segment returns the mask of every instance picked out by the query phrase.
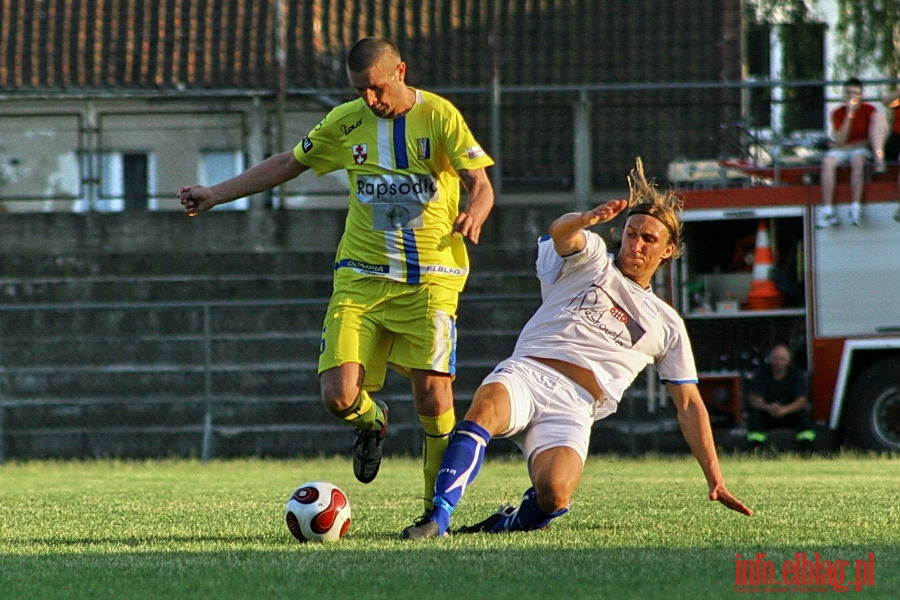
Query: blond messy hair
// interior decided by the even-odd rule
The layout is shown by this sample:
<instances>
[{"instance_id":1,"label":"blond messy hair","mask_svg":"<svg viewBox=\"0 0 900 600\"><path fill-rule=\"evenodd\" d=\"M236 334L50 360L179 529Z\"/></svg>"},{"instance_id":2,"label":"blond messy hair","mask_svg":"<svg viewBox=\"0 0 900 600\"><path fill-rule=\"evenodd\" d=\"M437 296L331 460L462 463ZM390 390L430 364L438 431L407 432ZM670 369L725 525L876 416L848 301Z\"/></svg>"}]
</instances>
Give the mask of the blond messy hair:
<instances>
[{"instance_id":1,"label":"blond messy hair","mask_svg":"<svg viewBox=\"0 0 900 600\"><path fill-rule=\"evenodd\" d=\"M633 214L643 214L652 216L664 224L670 235L670 242L675 245L675 250L668 260L680 257L683 251L682 225L680 217L683 206L683 201L672 188L663 191L659 191L654 181L646 178L642 161L640 157L635 157L635 165L627 179L629 188L628 209L625 216L626 220Z\"/></svg>"}]
</instances>

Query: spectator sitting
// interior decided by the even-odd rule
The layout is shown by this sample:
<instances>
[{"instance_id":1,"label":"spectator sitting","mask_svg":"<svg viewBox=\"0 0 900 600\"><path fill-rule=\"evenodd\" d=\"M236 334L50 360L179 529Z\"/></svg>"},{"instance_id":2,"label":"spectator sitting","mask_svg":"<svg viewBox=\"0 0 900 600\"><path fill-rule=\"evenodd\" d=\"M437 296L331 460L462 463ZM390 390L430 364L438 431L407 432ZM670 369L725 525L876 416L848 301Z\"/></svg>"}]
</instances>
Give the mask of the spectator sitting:
<instances>
[{"instance_id":1,"label":"spectator sitting","mask_svg":"<svg viewBox=\"0 0 900 600\"><path fill-rule=\"evenodd\" d=\"M747 424L748 428L747 439L752 446L760 446L768 441L768 433L774 430L786 429L795 430L795 441L808 447L815 441L816 435L810 415L807 394L808 384L806 374L792 363L792 353L786 344L777 344L770 351L765 364L756 371L747 386Z\"/></svg>"},{"instance_id":2,"label":"spectator sitting","mask_svg":"<svg viewBox=\"0 0 900 600\"><path fill-rule=\"evenodd\" d=\"M891 126L889 130L889 134L884 145L884 159L891 161L900 161L900 87L886 95L883 100L884 104L892 118ZM900 222L900 203L898 203L898 208L894 215L894 220ZM900 200L900 174L898 174L898 200Z\"/></svg>"},{"instance_id":3,"label":"spectator sitting","mask_svg":"<svg viewBox=\"0 0 900 600\"><path fill-rule=\"evenodd\" d=\"M876 170L884 168L883 146L886 128L886 122L882 114L874 105L862 101L863 86L858 78L850 78L844 84L844 103L831 112L831 146L824 156L821 168L822 201L823 205L816 222L816 228L825 228L839 225L840 221L833 208L836 182L836 170L839 165L849 163L851 170L850 186L851 190L850 223L856 226L860 226L862 213L861 204L866 162L870 156L874 157Z\"/></svg>"}]
</instances>

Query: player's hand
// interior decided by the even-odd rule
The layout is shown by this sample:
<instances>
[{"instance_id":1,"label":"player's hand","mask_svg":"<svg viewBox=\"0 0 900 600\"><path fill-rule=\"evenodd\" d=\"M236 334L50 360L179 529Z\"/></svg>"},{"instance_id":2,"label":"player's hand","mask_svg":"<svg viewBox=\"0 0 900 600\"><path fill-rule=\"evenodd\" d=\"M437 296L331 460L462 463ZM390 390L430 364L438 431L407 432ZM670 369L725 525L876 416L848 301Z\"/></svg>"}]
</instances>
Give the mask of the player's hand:
<instances>
[{"instance_id":1,"label":"player's hand","mask_svg":"<svg viewBox=\"0 0 900 600\"><path fill-rule=\"evenodd\" d=\"M628 206L628 200L612 200L597 206L589 210L582 214L582 218L585 222L587 227L600 223L608 222L614 218Z\"/></svg>"},{"instance_id":2,"label":"player's hand","mask_svg":"<svg viewBox=\"0 0 900 600\"><path fill-rule=\"evenodd\" d=\"M730 493L724 486L718 486L711 489L709 493L709 499L712 501L717 501L730 509L745 515L749 516L753 514L753 511Z\"/></svg>"},{"instance_id":3,"label":"player's hand","mask_svg":"<svg viewBox=\"0 0 900 600\"><path fill-rule=\"evenodd\" d=\"M209 188L198 185L193 186L188 186L180 188L178 192L178 198L185 211L188 216L195 216L212 208L212 195Z\"/></svg>"},{"instance_id":4,"label":"player's hand","mask_svg":"<svg viewBox=\"0 0 900 600\"><path fill-rule=\"evenodd\" d=\"M458 216L453 226L453 231L462 235L467 238L475 244L478 244L483 225L486 219L486 214L484 218L477 216L474 212L462 211Z\"/></svg>"}]
</instances>

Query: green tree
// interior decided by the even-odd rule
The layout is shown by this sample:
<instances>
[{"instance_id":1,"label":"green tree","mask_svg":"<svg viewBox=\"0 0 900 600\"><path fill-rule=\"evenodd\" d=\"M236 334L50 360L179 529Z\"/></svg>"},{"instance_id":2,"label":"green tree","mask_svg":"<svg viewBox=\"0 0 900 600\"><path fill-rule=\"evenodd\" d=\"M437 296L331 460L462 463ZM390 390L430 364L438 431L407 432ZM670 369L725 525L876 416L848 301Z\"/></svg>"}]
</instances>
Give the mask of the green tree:
<instances>
[{"instance_id":1,"label":"green tree","mask_svg":"<svg viewBox=\"0 0 900 600\"><path fill-rule=\"evenodd\" d=\"M900 74L900 3L896 0L838 0L839 18L836 31L839 43L839 50L837 58L837 67L846 74L858 73L867 65L873 65L883 72L886 77L897 78Z\"/></svg>"},{"instance_id":2,"label":"green tree","mask_svg":"<svg viewBox=\"0 0 900 600\"><path fill-rule=\"evenodd\" d=\"M813 6L802 0L758 0L747 4L748 43L755 42L760 35L768 36L773 23L778 23L777 29L783 57L780 67L781 78L788 80L820 80L825 78L823 43L825 26L813 20ZM821 127L821 109L824 105L824 89L820 86L804 86L783 88L781 99L783 110L782 122L773 125L785 133L805 129L816 129ZM770 91L766 89L752 92L754 117L757 123L768 123L765 113L769 111ZM768 52L768 43L763 45L763 52ZM758 49L754 58L758 58L760 53Z\"/></svg>"},{"instance_id":3,"label":"green tree","mask_svg":"<svg viewBox=\"0 0 900 600\"><path fill-rule=\"evenodd\" d=\"M838 44L836 56L836 71L841 75L857 74L866 67L875 67L887 77L900 78L900 0L837 0L838 12L836 35ZM809 23L812 19L819 0L748 0L747 9L760 21L772 21L776 19L784 23Z\"/></svg>"}]
</instances>

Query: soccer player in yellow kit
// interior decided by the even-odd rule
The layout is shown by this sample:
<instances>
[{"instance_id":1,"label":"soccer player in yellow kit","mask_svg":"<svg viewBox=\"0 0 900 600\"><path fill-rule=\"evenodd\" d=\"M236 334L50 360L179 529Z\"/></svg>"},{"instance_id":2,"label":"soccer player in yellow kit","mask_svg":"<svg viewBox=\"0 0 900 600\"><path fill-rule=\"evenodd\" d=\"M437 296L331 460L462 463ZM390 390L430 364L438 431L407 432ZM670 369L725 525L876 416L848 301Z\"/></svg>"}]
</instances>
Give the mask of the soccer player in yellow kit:
<instances>
[{"instance_id":1,"label":"soccer player in yellow kit","mask_svg":"<svg viewBox=\"0 0 900 600\"><path fill-rule=\"evenodd\" d=\"M355 477L365 484L377 476L387 424L387 407L367 393L382 388L388 364L410 379L417 412L424 431L424 499L426 512L430 510L435 477L455 422L451 384L455 371L457 300L470 271L464 237L477 244L495 198L485 170L494 161L482 150L458 110L446 98L406 85L406 66L394 44L383 38L363 38L349 50L346 63L348 78L360 97L335 108L292 150L277 154L237 176L210 187L192 186L179 189L180 202L190 216L208 210L216 205L273 188L312 168L319 175L345 168L350 178L349 211L335 260L334 290L325 316L318 368L323 401L330 413L358 429L353 451ZM460 182L469 195L465 209L460 211Z\"/></svg>"}]
</instances>

